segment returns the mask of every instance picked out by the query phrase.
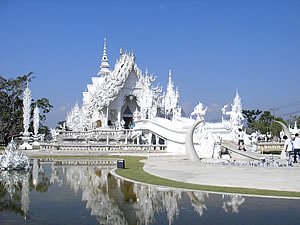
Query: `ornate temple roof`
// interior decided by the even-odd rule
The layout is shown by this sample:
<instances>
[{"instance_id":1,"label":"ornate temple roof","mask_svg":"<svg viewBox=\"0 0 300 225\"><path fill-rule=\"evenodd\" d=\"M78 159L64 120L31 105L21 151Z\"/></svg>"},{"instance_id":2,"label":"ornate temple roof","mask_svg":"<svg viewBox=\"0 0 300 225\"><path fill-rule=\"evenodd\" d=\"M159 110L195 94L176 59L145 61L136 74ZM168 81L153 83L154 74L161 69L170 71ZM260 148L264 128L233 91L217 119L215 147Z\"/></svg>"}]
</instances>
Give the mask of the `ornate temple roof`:
<instances>
[{"instance_id":1,"label":"ornate temple roof","mask_svg":"<svg viewBox=\"0 0 300 225\"><path fill-rule=\"evenodd\" d=\"M83 92L83 104L92 104L94 108L101 109L106 106L110 104L118 95L120 91L124 86L126 81L132 70L134 70L139 80L142 76L142 72L138 67L135 62L135 56L133 52L131 54L126 52L120 51L120 57L116 63L113 71L110 71L106 53L106 38L104 41L104 47L102 59L100 67L100 71L98 73L99 77L92 77L92 84L87 85L88 92Z\"/></svg>"}]
</instances>

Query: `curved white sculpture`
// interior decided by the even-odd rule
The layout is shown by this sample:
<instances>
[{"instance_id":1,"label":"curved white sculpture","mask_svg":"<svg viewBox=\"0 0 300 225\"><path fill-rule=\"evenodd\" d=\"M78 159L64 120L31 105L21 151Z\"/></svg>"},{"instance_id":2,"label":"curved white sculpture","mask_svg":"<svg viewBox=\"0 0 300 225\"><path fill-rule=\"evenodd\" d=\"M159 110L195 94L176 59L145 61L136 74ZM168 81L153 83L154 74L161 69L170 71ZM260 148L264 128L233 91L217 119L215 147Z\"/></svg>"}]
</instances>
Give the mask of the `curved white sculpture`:
<instances>
[{"instance_id":1,"label":"curved white sculpture","mask_svg":"<svg viewBox=\"0 0 300 225\"><path fill-rule=\"evenodd\" d=\"M291 134L289 130L285 124L279 121L274 120L274 122L275 122L281 125L283 129L285 134L286 134L289 139L292 139Z\"/></svg>"},{"instance_id":2,"label":"curved white sculpture","mask_svg":"<svg viewBox=\"0 0 300 225\"><path fill-rule=\"evenodd\" d=\"M188 158L191 162L200 162L200 160L198 156L194 147L193 141L193 137L194 131L198 124L202 123L203 121L202 119L201 121L197 121L188 131L186 135L185 144L186 154Z\"/></svg>"},{"instance_id":3,"label":"curved white sculpture","mask_svg":"<svg viewBox=\"0 0 300 225\"><path fill-rule=\"evenodd\" d=\"M289 130L285 124L279 121L274 120L274 122L275 122L281 125L283 129L286 136L291 140L292 140L291 134ZM281 159L285 159L286 157L285 151L286 150L282 149L281 154Z\"/></svg>"}]
</instances>

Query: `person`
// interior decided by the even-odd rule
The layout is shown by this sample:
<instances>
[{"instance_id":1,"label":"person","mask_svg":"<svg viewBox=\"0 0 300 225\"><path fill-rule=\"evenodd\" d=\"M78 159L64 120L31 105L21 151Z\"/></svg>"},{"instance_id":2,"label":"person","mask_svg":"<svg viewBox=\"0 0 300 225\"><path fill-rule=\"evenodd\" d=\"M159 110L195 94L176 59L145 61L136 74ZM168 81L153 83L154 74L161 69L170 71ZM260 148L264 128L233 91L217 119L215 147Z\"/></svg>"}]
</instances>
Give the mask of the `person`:
<instances>
[{"instance_id":1,"label":"person","mask_svg":"<svg viewBox=\"0 0 300 225\"><path fill-rule=\"evenodd\" d=\"M285 135L284 134L283 138L285 141L284 146L284 150L286 157L287 162L287 166L291 166L291 162L290 157L293 150L293 144L292 140Z\"/></svg>"},{"instance_id":2,"label":"person","mask_svg":"<svg viewBox=\"0 0 300 225\"><path fill-rule=\"evenodd\" d=\"M244 143L244 138L245 134L243 130L240 128L237 130L239 131L238 138L238 144L239 148L237 149L241 150L241 146L243 150L246 151Z\"/></svg>"},{"instance_id":3,"label":"person","mask_svg":"<svg viewBox=\"0 0 300 225\"><path fill-rule=\"evenodd\" d=\"M294 149L294 163L297 163L297 153L298 155L298 160L300 164L300 138L298 133L296 133L295 136L295 140L293 141Z\"/></svg>"}]
</instances>

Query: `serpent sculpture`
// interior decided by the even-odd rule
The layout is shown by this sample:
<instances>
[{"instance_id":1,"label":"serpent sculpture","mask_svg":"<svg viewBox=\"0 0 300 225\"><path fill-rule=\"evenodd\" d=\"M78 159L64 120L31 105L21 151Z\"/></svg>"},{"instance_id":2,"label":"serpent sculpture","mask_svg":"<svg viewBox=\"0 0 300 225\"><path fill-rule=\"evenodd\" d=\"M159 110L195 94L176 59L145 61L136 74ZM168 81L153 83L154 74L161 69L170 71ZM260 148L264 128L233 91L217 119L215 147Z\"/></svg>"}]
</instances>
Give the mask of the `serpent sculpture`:
<instances>
[{"instance_id":1,"label":"serpent sculpture","mask_svg":"<svg viewBox=\"0 0 300 225\"><path fill-rule=\"evenodd\" d=\"M291 135L289 130L285 124L279 121L273 121L281 125L283 129L285 134L286 134L289 139L291 139Z\"/></svg>"},{"instance_id":2,"label":"serpent sculpture","mask_svg":"<svg viewBox=\"0 0 300 225\"><path fill-rule=\"evenodd\" d=\"M198 124L199 124L204 121L202 120L200 120L193 124L193 125L188 131L186 135L185 142L185 146L186 152L188 159L192 162L200 162L200 158L198 156L194 147L193 141L193 137L194 131Z\"/></svg>"}]
</instances>

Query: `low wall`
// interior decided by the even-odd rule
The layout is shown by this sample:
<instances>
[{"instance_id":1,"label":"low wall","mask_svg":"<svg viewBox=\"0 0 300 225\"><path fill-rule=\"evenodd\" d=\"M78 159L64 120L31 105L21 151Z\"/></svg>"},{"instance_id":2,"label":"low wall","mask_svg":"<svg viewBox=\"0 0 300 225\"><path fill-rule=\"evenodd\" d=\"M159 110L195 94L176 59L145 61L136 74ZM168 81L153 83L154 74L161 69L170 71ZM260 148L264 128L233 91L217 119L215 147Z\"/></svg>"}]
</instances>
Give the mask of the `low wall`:
<instances>
[{"instance_id":1,"label":"low wall","mask_svg":"<svg viewBox=\"0 0 300 225\"><path fill-rule=\"evenodd\" d=\"M276 153L280 154L283 148L284 144L285 143L271 142L266 142L262 143L258 143L257 150L258 153L273 153L277 154Z\"/></svg>"},{"instance_id":2,"label":"low wall","mask_svg":"<svg viewBox=\"0 0 300 225\"><path fill-rule=\"evenodd\" d=\"M122 152L151 151L155 151L155 152L159 151L166 152L166 145L113 145L92 145L86 144L72 143L68 144L64 143L42 143L40 147L41 151L75 151L102 152Z\"/></svg>"}]
</instances>

